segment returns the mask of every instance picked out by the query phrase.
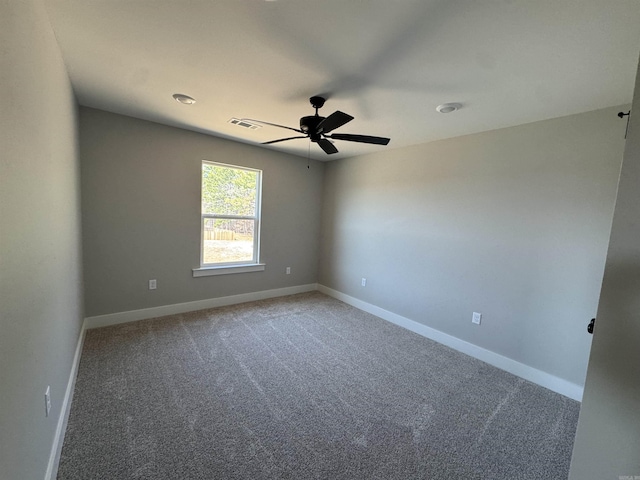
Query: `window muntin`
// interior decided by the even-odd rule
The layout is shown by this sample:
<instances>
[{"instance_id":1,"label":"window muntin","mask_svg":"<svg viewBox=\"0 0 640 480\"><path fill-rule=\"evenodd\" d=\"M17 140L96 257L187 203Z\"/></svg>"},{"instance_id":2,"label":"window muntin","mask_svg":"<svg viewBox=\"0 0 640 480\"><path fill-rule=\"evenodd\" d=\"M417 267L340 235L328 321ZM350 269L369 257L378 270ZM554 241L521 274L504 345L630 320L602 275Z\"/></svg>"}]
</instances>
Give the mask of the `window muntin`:
<instances>
[{"instance_id":1,"label":"window muntin","mask_svg":"<svg viewBox=\"0 0 640 480\"><path fill-rule=\"evenodd\" d=\"M259 259L260 217L261 181L262 171L206 161L202 161L201 215L201 266L206 267L257 264Z\"/></svg>"}]
</instances>

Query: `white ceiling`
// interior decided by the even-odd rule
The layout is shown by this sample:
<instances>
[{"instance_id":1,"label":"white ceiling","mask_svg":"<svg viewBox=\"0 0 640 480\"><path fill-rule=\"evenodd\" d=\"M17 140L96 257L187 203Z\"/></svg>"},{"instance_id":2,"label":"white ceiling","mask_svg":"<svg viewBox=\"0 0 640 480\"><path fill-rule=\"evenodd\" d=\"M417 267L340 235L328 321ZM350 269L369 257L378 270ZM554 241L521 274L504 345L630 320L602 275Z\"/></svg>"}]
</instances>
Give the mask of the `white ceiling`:
<instances>
[{"instance_id":1,"label":"white ceiling","mask_svg":"<svg viewBox=\"0 0 640 480\"><path fill-rule=\"evenodd\" d=\"M314 114L307 98L320 93L330 97L320 114L326 116L338 109L356 118L335 132L391 137L388 147L334 141L341 153L328 156L316 145L311 145L311 158L329 160L531 122L631 102L640 45L640 2L633 0L249 0L45 0L79 104L254 144L296 134L290 131L269 126L253 131L229 124L230 117L248 117L298 128L299 117ZM309 141L301 139L263 147L307 157ZM446 102L461 102L463 109L448 115L436 113L436 106ZM177 103L171 96L182 92L198 100L192 107Z\"/></svg>"}]
</instances>

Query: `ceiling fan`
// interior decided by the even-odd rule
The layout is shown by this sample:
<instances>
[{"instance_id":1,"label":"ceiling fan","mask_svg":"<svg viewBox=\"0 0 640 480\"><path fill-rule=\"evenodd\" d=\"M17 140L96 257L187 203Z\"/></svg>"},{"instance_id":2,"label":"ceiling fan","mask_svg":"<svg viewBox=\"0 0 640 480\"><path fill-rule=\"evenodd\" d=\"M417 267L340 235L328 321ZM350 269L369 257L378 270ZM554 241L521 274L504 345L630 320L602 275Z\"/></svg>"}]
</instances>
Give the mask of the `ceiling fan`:
<instances>
[{"instance_id":1,"label":"ceiling fan","mask_svg":"<svg viewBox=\"0 0 640 480\"><path fill-rule=\"evenodd\" d=\"M324 104L326 99L320 96L314 96L310 98L310 103L316 111L315 115L305 116L300 119L300 129L257 120L249 119L243 119L245 120L295 131L304 135L284 138L261 143L265 145L301 138L308 138L313 142L317 143L327 154L333 154L338 152L338 150L329 139L381 145L388 145L390 138L363 135L335 133L329 135L333 130L342 126L354 119L352 116L340 111L336 111L327 117L319 116L318 111Z\"/></svg>"}]
</instances>

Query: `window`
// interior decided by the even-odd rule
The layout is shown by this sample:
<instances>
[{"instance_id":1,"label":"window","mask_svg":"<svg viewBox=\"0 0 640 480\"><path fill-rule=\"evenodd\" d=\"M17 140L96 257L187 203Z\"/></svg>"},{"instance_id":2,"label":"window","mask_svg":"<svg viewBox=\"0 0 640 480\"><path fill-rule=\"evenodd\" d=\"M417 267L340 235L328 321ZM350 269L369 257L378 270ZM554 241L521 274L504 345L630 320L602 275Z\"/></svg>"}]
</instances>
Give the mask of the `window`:
<instances>
[{"instance_id":1,"label":"window","mask_svg":"<svg viewBox=\"0 0 640 480\"><path fill-rule=\"evenodd\" d=\"M261 183L262 171L258 170L205 161L202 161L201 215L201 268L194 270L194 276L211 275L223 273L238 273L244 271L264 270L264 265L259 264ZM221 272L210 272L218 268Z\"/></svg>"}]
</instances>

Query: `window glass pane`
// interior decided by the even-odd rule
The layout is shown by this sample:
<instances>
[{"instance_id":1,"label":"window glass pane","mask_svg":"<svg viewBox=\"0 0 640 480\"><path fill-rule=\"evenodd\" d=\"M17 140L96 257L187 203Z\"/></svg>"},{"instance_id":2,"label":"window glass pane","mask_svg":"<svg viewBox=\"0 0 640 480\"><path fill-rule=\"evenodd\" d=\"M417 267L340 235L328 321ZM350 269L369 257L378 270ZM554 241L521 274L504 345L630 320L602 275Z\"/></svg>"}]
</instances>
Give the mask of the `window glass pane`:
<instances>
[{"instance_id":1,"label":"window glass pane","mask_svg":"<svg viewBox=\"0 0 640 480\"><path fill-rule=\"evenodd\" d=\"M235 262L249 262L253 261L255 224L255 220L242 220L205 218L203 226L203 264Z\"/></svg>"},{"instance_id":2,"label":"window glass pane","mask_svg":"<svg viewBox=\"0 0 640 480\"><path fill-rule=\"evenodd\" d=\"M212 164L202 162L202 214L256 216L256 204L258 172Z\"/></svg>"}]
</instances>

